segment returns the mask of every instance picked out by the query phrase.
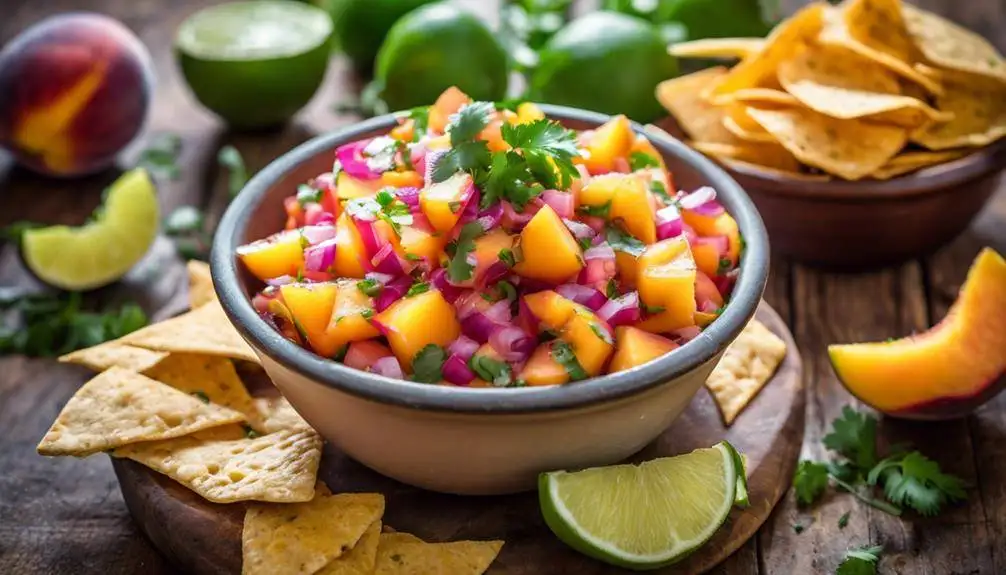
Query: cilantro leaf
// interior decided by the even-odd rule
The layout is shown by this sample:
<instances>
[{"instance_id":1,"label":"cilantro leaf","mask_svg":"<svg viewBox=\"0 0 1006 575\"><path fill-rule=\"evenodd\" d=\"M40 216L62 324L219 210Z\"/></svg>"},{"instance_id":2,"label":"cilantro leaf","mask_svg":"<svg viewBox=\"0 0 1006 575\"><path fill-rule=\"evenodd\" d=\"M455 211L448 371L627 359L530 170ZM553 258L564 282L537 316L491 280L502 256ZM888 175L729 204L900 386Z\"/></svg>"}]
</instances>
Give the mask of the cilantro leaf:
<instances>
[{"instance_id":1,"label":"cilantro leaf","mask_svg":"<svg viewBox=\"0 0 1006 575\"><path fill-rule=\"evenodd\" d=\"M365 279L357 282L356 285L357 289L369 297L375 297L381 293L383 286L381 283L373 279Z\"/></svg>"},{"instance_id":2,"label":"cilantro leaf","mask_svg":"<svg viewBox=\"0 0 1006 575\"><path fill-rule=\"evenodd\" d=\"M600 205L582 205L577 208L578 212L588 216L597 217L606 219L610 213L611 201L609 201Z\"/></svg>"},{"instance_id":3,"label":"cilantro leaf","mask_svg":"<svg viewBox=\"0 0 1006 575\"><path fill-rule=\"evenodd\" d=\"M406 292L405 297L410 297L421 294L427 292L430 288L430 284L425 282L417 282L412 285Z\"/></svg>"},{"instance_id":4,"label":"cilantro leaf","mask_svg":"<svg viewBox=\"0 0 1006 575\"><path fill-rule=\"evenodd\" d=\"M576 146L576 134L555 121L543 118L535 121L521 124L504 123L500 129L503 140L516 150L520 150L521 154L527 161L530 170L541 183L547 187L566 190L579 175L572 159L580 154Z\"/></svg>"},{"instance_id":5,"label":"cilantro leaf","mask_svg":"<svg viewBox=\"0 0 1006 575\"><path fill-rule=\"evenodd\" d=\"M297 186L296 199L300 206L304 207L309 203L320 203L322 198L322 190L318 189L306 184L301 184Z\"/></svg>"},{"instance_id":6,"label":"cilantro leaf","mask_svg":"<svg viewBox=\"0 0 1006 575\"><path fill-rule=\"evenodd\" d=\"M836 571L836 575L876 575L876 564L879 560L879 556L883 551L883 547L879 546L865 547L857 549L848 550L842 562Z\"/></svg>"},{"instance_id":7,"label":"cilantro leaf","mask_svg":"<svg viewBox=\"0 0 1006 575\"><path fill-rule=\"evenodd\" d=\"M498 253L498 259L511 268L516 265L516 259L514 253L511 249L507 248L502 248Z\"/></svg>"},{"instance_id":8,"label":"cilantro leaf","mask_svg":"<svg viewBox=\"0 0 1006 575\"><path fill-rule=\"evenodd\" d=\"M447 270L447 274L450 280L454 282L463 282L472 278L474 266L467 261L467 256L474 248L474 242L475 238L482 234L483 230L480 224L476 221L467 223L463 226L455 243L454 252L448 265Z\"/></svg>"},{"instance_id":9,"label":"cilantro leaf","mask_svg":"<svg viewBox=\"0 0 1006 575\"><path fill-rule=\"evenodd\" d=\"M889 501L897 505L905 505L924 515L930 516L938 514L942 506L950 502L966 499L967 495L962 480L955 476L943 473L939 465L917 451L890 457L881 462L870 471L866 481L871 485L876 485L882 480L885 495Z\"/></svg>"},{"instance_id":10,"label":"cilantro leaf","mask_svg":"<svg viewBox=\"0 0 1006 575\"><path fill-rule=\"evenodd\" d=\"M402 201L388 189L381 189L375 196L375 200L380 207L381 213L377 216L388 223L400 236L400 226L405 225L411 225L413 222L413 217L409 206Z\"/></svg>"},{"instance_id":11,"label":"cilantro leaf","mask_svg":"<svg viewBox=\"0 0 1006 575\"><path fill-rule=\"evenodd\" d=\"M575 355L574 351L568 343L561 341L555 341L552 345L550 353L553 359L565 368L572 381L576 381L586 379L588 375L579 362Z\"/></svg>"},{"instance_id":12,"label":"cilantro leaf","mask_svg":"<svg viewBox=\"0 0 1006 575\"><path fill-rule=\"evenodd\" d=\"M657 168L661 167L658 159L650 154L639 151L630 153L629 162L631 171L635 171L648 168Z\"/></svg>"},{"instance_id":13,"label":"cilantro leaf","mask_svg":"<svg viewBox=\"0 0 1006 575\"><path fill-rule=\"evenodd\" d=\"M506 363L477 353L472 355L469 361L469 368L480 378L490 383L496 387L507 387L511 385L512 381L512 368Z\"/></svg>"},{"instance_id":14,"label":"cilantro leaf","mask_svg":"<svg viewBox=\"0 0 1006 575\"><path fill-rule=\"evenodd\" d=\"M413 121L413 142L418 141L428 130L429 106L420 106L422 107L411 108L407 117Z\"/></svg>"},{"instance_id":15,"label":"cilantro leaf","mask_svg":"<svg viewBox=\"0 0 1006 575\"><path fill-rule=\"evenodd\" d=\"M423 383L439 383L442 379L442 367L447 357L446 351L441 347L435 344L428 344L417 353L413 360L413 374L411 380Z\"/></svg>"},{"instance_id":16,"label":"cilantro leaf","mask_svg":"<svg viewBox=\"0 0 1006 575\"><path fill-rule=\"evenodd\" d=\"M246 166L240 152L233 145L226 145L219 150L217 157L218 163L223 167L227 168L228 172L228 185L229 195L232 199L237 196L247 182L249 178Z\"/></svg>"},{"instance_id":17,"label":"cilantro leaf","mask_svg":"<svg viewBox=\"0 0 1006 575\"><path fill-rule=\"evenodd\" d=\"M612 278L607 281L606 287L606 295L609 299L613 299L619 296L618 286L616 281Z\"/></svg>"},{"instance_id":18,"label":"cilantro leaf","mask_svg":"<svg viewBox=\"0 0 1006 575\"><path fill-rule=\"evenodd\" d=\"M674 200L669 194L666 188L662 182L654 180L650 183L649 188L652 193L657 196L667 205L672 204Z\"/></svg>"},{"instance_id":19,"label":"cilantro leaf","mask_svg":"<svg viewBox=\"0 0 1006 575\"><path fill-rule=\"evenodd\" d=\"M636 257L642 254L646 246L642 242L626 232L615 226L608 225L605 229L605 236L606 240L615 251L620 251Z\"/></svg>"},{"instance_id":20,"label":"cilantro leaf","mask_svg":"<svg viewBox=\"0 0 1006 575\"><path fill-rule=\"evenodd\" d=\"M145 149L141 152L138 162L138 166L143 167L155 175L161 175L172 180L177 179L180 175L180 169L177 163L177 157L181 150L182 140L177 134L169 133L163 133L153 137Z\"/></svg>"},{"instance_id":21,"label":"cilantro leaf","mask_svg":"<svg viewBox=\"0 0 1006 575\"><path fill-rule=\"evenodd\" d=\"M486 142L482 140L457 144L440 157L432 171L432 179L434 183L445 181L458 172L463 171L473 171L482 169L491 162L490 151Z\"/></svg>"},{"instance_id":22,"label":"cilantro leaf","mask_svg":"<svg viewBox=\"0 0 1006 575\"><path fill-rule=\"evenodd\" d=\"M490 102L473 102L462 106L455 114L450 116L446 131L449 135L451 145L455 147L461 144L473 141L489 123L495 111L495 105Z\"/></svg>"},{"instance_id":23,"label":"cilantro leaf","mask_svg":"<svg viewBox=\"0 0 1006 575\"><path fill-rule=\"evenodd\" d=\"M793 478L793 486L798 504L803 505L809 505L815 502L824 492L828 484L828 468L824 463L806 460L801 460L798 465Z\"/></svg>"},{"instance_id":24,"label":"cilantro leaf","mask_svg":"<svg viewBox=\"0 0 1006 575\"><path fill-rule=\"evenodd\" d=\"M872 415L861 413L847 405L843 407L842 415L834 420L832 424L833 430L823 438L822 442L827 448L840 454L852 461L859 469L865 471L874 467L877 463L876 438L877 419Z\"/></svg>"}]
</instances>

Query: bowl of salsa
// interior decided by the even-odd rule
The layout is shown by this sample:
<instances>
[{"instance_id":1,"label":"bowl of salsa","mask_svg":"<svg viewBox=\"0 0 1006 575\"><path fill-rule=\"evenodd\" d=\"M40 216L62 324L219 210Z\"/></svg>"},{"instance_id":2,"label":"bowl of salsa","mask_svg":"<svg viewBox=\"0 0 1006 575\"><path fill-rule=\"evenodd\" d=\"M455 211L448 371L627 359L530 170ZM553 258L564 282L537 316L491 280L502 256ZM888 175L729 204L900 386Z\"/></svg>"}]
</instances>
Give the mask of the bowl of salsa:
<instances>
[{"instance_id":1,"label":"bowl of salsa","mask_svg":"<svg viewBox=\"0 0 1006 575\"><path fill-rule=\"evenodd\" d=\"M629 456L657 436L686 406L725 349L755 312L766 280L769 248L761 219L743 191L724 171L663 132L617 117L527 102L511 108L473 100L451 88L430 107L375 118L305 143L262 169L233 202L218 227L211 262L216 289L228 316L258 354L269 377L302 415L341 451L385 475L420 487L455 493L500 493L532 488L540 471L611 463Z\"/></svg>"}]
</instances>

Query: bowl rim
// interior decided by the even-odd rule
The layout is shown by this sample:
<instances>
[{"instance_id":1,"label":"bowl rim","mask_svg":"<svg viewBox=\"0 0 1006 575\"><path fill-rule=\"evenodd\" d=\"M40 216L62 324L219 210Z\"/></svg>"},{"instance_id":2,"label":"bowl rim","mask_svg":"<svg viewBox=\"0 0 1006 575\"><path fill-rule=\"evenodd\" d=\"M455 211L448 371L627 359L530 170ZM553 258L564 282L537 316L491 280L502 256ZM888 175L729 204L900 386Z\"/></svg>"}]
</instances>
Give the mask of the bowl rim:
<instances>
[{"instance_id":1,"label":"bowl rim","mask_svg":"<svg viewBox=\"0 0 1006 575\"><path fill-rule=\"evenodd\" d=\"M812 201L853 200L858 201L893 200L944 192L958 184L1001 170L1006 163L1006 138L975 150L955 160L926 167L914 172L886 180L866 179L854 181L832 178L828 180L803 179L760 169L754 164L729 163L722 166L725 171L749 185L758 187L760 193L794 197Z\"/></svg>"},{"instance_id":2,"label":"bowl rim","mask_svg":"<svg viewBox=\"0 0 1006 575\"><path fill-rule=\"evenodd\" d=\"M745 191L718 165L656 127L629 122L634 132L648 138L659 151L688 165L716 189L727 210L736 220L746 242L733 295L724 312L694 339L662 357L625 371L591 378L572 385L514 388L469 388L415 383L357 370L319 356L283 338L255 312L239 281L236 251L253 213L268 190L291 170L318 155L374 132L391 130L402 112L383 115L313 138L277 158L255 175L228 207L215 234L210 259L212 279L221 304L233 326L261 354L312 381L367 400L426 411L474 414L504 414L537 413L587 407L635 395L677 379L714 358L732 342L754 315L768 277L769 251L767 232L757 210ZM599 125L612 118L608 115L560 106L540 104L540 108L550 119Z\"/></svg>"}]
</instances>

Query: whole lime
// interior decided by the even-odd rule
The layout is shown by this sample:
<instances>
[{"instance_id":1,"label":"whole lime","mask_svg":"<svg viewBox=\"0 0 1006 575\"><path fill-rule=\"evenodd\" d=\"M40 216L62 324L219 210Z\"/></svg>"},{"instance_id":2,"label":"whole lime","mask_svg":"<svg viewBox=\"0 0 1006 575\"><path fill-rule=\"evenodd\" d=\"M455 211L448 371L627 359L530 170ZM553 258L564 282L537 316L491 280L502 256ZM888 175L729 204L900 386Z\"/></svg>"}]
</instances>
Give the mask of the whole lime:
<instances>
[{"instance_id":1,"label":"whole lime","mask_svg":"<svg viewBox=\"0 0 1006 575\"><path fill-rule=\"evenodd\" d=\"M608 9L641 17L655 24L676 24L684 27L685 31L683 40L693 40L707 38L738 37L760 37L766 35L771 28L765 21L760 0L607 0L604 5Z\"/></svg>"},{"instance_id":2,"label":"whole lime","mask_svg":"<svg viewBox=\"0 0 1006 575\"><path fill-rule=\"evenodd\" d=\"M318 5L328 10L332 17L335 29L335 40L341 50L351 61L355 69L361 73L368 73L374 68L374 62L381 44L394 23L405 14L425 4L428 4L436 0L319 0Z\"/></svg>"},{"instance_id":3,"label":"whole lime","mask_svg":"<svg viewBox=\"0 0 1006 575\"><path fill-rule=\"evenodd\" d=\"M380 88L380 96L391 110L399 110L432 103L447 88L455 86L476 100L495 101L505 98L509 72L508 59L504 49L485 23L467 11L446 3L436 3L423 6L405 15L394 24L381 47L376 62L375 78Z\"/></svg>"},{"instance_id":4,"label":"whole lime","mask_svg":"<svg viewBox=\"0 0 1006 575\"><path fill-rule=\"evenodd\" d=\"M530 88L532 98L544 102L571 106L611 114L624 114L638 122L653 121L663 113L655 97L655 89L658 83L676 75L678 70L675 58L668 54L666 47L657 30L645 21L635 17L613 12L602 11L589 14L572 22L551 38L541 51L539 64L531 75Z\"/></svg>"}]
</instances>

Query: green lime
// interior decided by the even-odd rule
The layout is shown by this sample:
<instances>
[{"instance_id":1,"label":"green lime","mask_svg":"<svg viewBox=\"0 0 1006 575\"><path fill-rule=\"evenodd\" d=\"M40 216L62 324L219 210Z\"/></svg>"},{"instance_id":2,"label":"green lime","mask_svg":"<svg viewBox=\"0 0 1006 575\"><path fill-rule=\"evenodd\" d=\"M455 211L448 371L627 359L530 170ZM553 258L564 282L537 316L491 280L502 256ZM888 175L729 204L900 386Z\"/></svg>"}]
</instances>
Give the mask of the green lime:
<instances>
[{"instance_id":1,"label":"green lime","mask_svg":"<svg viewBox=\"0 0 1006 575\"><path fill-rule=\"evenodd\" d=\"M355 69L361 73L369 73L374 68L374 62L381 44L394 23L405 14L425 4L428 4L436 0L317 0L318 4L327 9L332 16L335 28L335 40L344 54L351 60Z\"/></svg>"},{"instance_id":2,"label":"green lime","mask_svg":"<svg viewBox=\"0 0 1006 575\"><path fill-rule=\"evenodd\" d=\"M423 6L407 14L397 21L388 34L378 53L375 75L381 98L391 110L400 110L433 103L445 89L455 86L476 100L495 101L505 99L508 80L508 58L503 48L488 27L479 19L467 11L446 3L436 3Z\"/></svg>"},{"instance_id":3,"label":"green lime","mask_svg":"<svg viewBox=\"0 0 1006 575\"><path fill-rule=\"evenodd\" d=\"M736 452L729 443L721 442L710 448L699 449L685 455L648 461L638 465L621 465L593 468L571 473L562 471L542 474L539 478L539 496L542 513L551 530L563 541L584 554L615 565L637 569L655 568L673 563L683 558L709 540L726 519L735 501L738 476Z\"/></svg>"},{"instance_id":4,"label":"green lime","mask_svg":"<svg viewBox=\"0 0 1006 575\"><path fill-rule=\"evenodd\" d=\"M140 167L124 174L108 188L103 205L95 214L91 222L79 227L55 226L26 230L21 239L22 258L29 270L46 283L66 290L85 290L103 286L120 278L144 256L156 237L159 220L159 212L156 191L146 171Z\"/></svg>"},{"instance_id":5,"label":"green lime","mask_svg":"<svg viewBox=\"0 0 1006 575\"><path fill-rule=\"evenodd\" d=\"M667 51L666 46L655 28L641 19L613 12L594 12L576 20L553 36L541 51L539 66L533 71L530 82L531 96L539 101L576 107L611 114L624 114L638 122L648 122L662 115L662 109L654 96L657 83L677 75L677 62Z\"/></svg>"},{"instance_id":6,"label":"green lime","mask_svg":"<svg viewBox=\"0 0 1006 575\"><path fill-rule=\"evenodd\" d=\"M252 0L207 7L186 19L178 30L175 45L180 67L191 89L200 102L235 127L254 128L282 123L304 106L312 97L322 82L329 61L332 23L328 13L312 5L288 0Z\"/></svg>"},{"instance_id":7,"label":"green lime","mask_svg":"<svg viewBox=\"0 0 1006 575\"><path fill-rule=\"evenodd\" d=\"M765 21L760 0L606 0L604 8L644 18L655 24L675 24L685 27L684 41L706 38L739 37L760 37L766 35L771 27Z\"/></svg>"}]
</instances>

